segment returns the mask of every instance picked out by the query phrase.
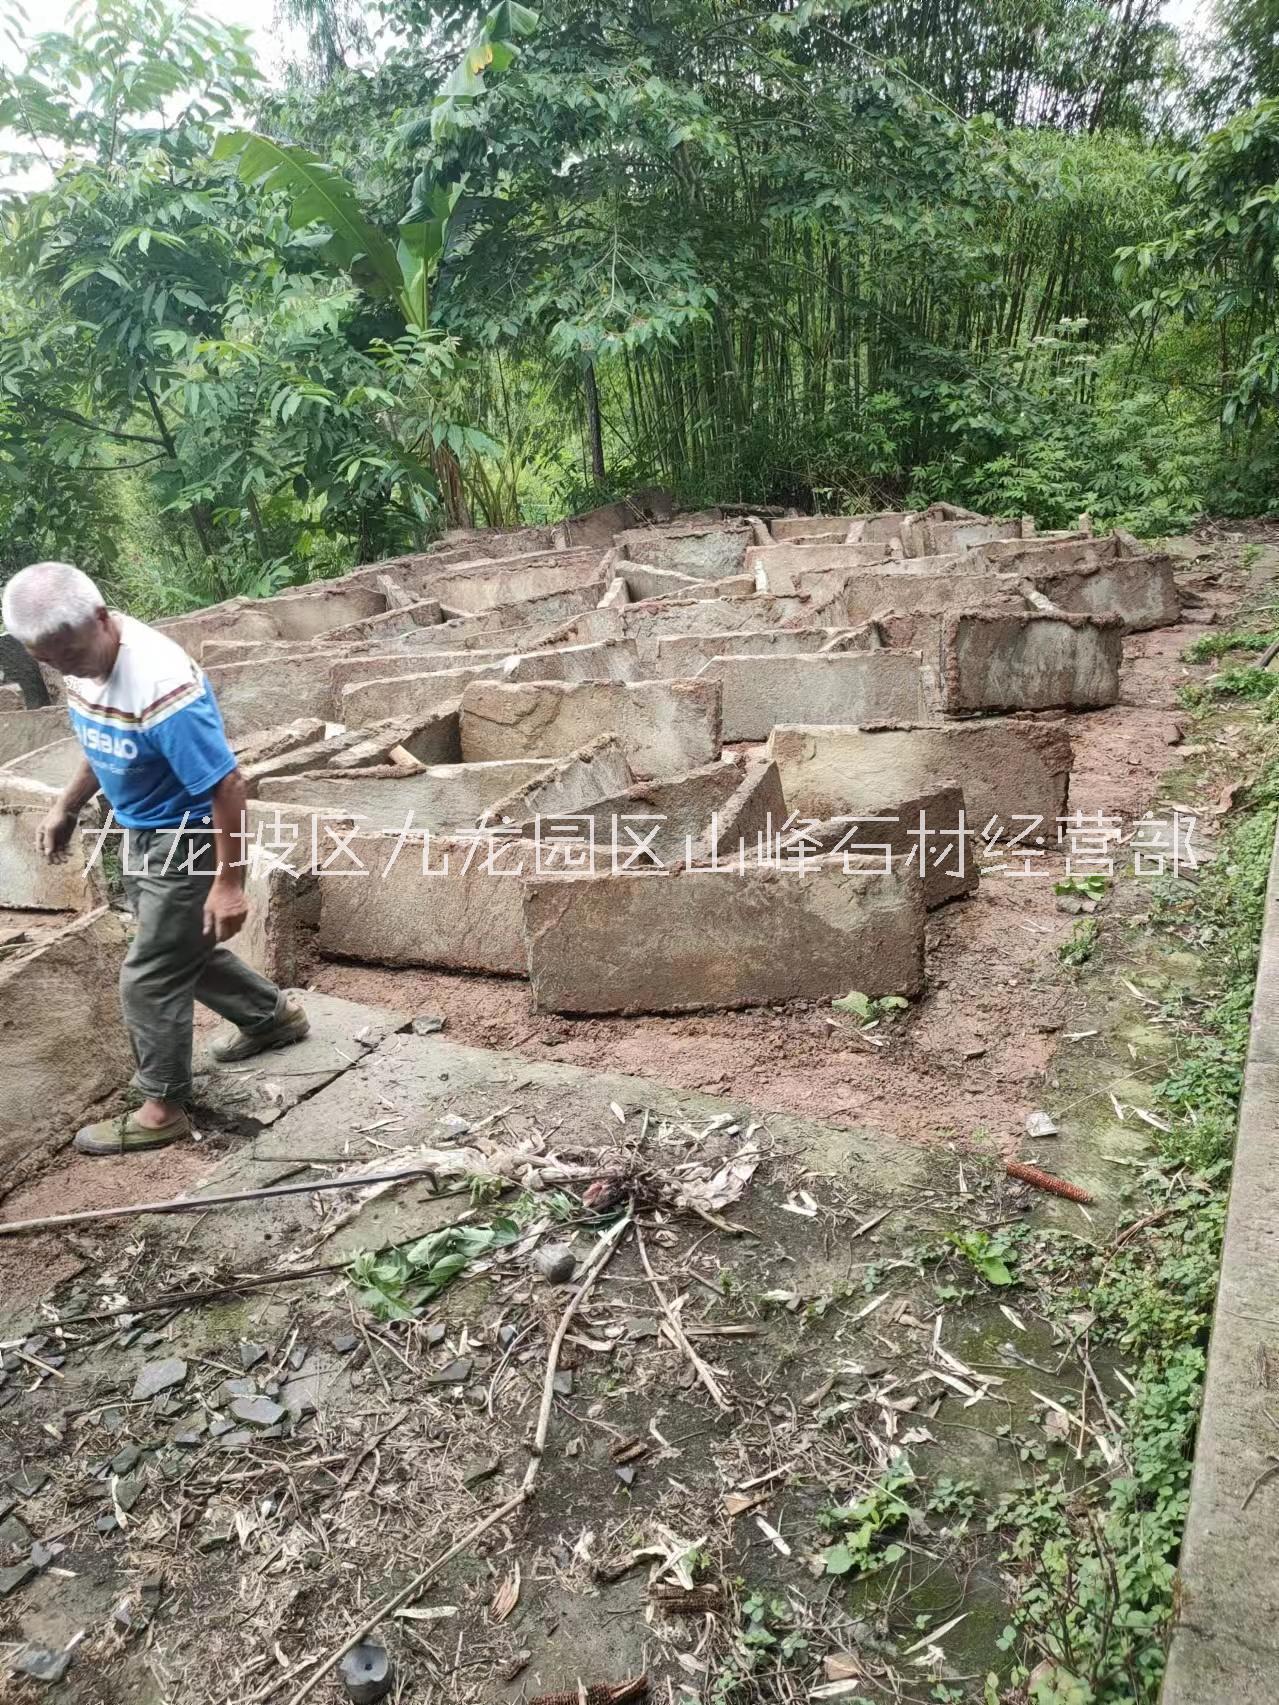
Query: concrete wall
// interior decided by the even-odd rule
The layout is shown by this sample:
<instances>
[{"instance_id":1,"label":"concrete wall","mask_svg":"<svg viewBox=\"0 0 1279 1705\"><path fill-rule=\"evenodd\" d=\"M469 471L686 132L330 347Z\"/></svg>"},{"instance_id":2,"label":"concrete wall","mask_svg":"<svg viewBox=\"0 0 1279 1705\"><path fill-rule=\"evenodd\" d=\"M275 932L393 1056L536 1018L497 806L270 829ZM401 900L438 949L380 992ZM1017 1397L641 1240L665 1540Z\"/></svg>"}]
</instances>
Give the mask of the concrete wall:
<instances>
[{"instance_id":1,"label":"concrete wall","mask_svg":"<svg viewBox=\"0 0 1279 1705\"><path fill-rule=\"evenodd\" d=\"M1064 814L1072 755L1069 735L1061 724L1011 718L992 718L922 727L877 730L808 726L777 727L770 738L768 753L777 764L789 809L820 819L888 808L904 797L930 792L943 776L961 779L970 822L980 834L993 819L1007 835L1022 832L1033 818L1041 821L1030 837L1056 841L1056 819Z\"/></svg>"},{"instance_id":2,"label":"concrete wall","mask_svg":"<svg viewBox=\"0 0 1279 1705\"><path fill-rule=\"evenodd\" d=\"M787 999L826 999L855 988L871 995L920 993L923 983L925 909L918 879L898 868L889 874L844 871L837 859L796 871L747 865L745 870L687 870L677 875L557 875L529 878L524 888L529 965L536 1009L569 1013L675 1012L766 1004Z\"/></svg>"}]
</instances>

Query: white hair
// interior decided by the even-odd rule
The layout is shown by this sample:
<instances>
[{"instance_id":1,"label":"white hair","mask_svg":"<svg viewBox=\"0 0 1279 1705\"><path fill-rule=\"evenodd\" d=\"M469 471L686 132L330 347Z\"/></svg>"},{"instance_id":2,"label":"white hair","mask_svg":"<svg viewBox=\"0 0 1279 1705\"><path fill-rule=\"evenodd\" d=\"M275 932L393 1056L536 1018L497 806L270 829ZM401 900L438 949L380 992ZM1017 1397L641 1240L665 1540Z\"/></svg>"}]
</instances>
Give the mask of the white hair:
<instances>
[{"instance_id":1,"label":"white hair","mask_svg":"<svg viewBox=\"0 0 1279 1705\"><path fill-rule=\"evenodd\" d=\"M20 570L5 585L0 603L0 611L6 631L24 645L38 644L61 630L80 628L94 619L98 610L105 608L105 602L93 579L71 564L51 561L33 564Z\"/></svg>"}]
</instances>

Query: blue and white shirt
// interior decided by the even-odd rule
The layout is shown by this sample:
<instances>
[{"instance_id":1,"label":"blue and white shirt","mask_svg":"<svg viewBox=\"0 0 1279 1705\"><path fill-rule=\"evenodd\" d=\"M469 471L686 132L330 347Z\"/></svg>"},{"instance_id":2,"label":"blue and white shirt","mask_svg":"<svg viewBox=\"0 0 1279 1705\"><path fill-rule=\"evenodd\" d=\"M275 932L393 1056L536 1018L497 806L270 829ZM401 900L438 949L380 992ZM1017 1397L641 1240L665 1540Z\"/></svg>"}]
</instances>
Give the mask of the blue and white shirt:
<instances>
[{"instance_id":1,"label":"blue and white shirt","mask_svg":"<svg viewBox=\"0 0 1279 1705\"><path fill-rule=\"evenodd\" d=\"M67 675L64 680L71 725L120 825L134 829L196 828L211 821L212 789L237 766L214 695L201 669L175 641L131 617L116 614L121 643L111 675L103 683Z\"/></svg>"}]
</instances>

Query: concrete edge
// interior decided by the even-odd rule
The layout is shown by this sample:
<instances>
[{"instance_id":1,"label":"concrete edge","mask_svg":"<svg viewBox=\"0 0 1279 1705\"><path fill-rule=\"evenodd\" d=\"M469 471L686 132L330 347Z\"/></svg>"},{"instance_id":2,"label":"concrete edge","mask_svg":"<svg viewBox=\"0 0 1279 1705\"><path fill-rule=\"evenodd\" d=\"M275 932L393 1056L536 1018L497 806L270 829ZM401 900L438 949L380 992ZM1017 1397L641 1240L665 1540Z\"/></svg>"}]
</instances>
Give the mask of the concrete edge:
<instances>
[{"instance_id":1,"label":"concrete edge","mask_svg":"<svg viewBox=\"0 0 1279 1705\"><path fill-rule=\"evenodd\" d=\"M1279 838L1277 833L1268 878L1261 946L1220 1274L1187 1517L1178 1569L1177 1608L1160 1705L1242 1705L1275 1699L1279 1666L1279 1474L1273 1473L1279 1454L1279 1385L1279 1177L1272 1162L1279 1112Z\"/></svg>"}]
</instances>

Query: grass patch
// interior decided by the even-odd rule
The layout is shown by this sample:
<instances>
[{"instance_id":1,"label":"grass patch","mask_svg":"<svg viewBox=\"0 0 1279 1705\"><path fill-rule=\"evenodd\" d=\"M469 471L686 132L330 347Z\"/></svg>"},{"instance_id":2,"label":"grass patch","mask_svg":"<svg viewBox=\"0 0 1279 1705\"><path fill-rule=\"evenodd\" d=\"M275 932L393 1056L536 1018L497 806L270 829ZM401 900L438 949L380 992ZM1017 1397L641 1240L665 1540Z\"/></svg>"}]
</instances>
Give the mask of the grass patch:
<instances>
[{"instance_id":1,"label":"grass patch","mask_svg":"<svg viewBox=\"0 0 1279 1705\"><path fill-rule=\"evenodd\" d=\"M1188 1505L1192 1454L1206 1367L1206 1348L1219 1270L1230 1165L1245 1060L1269 865L1279 799L1279 760L1271 757L1198 884L1175 882L1163 889L1148 928L1175 933L1206 968L1199 996L1169 1003L1178 1041L1175 1057L1156 1095L1171 1129L1157 1133L1158 1161L1144 1174L1126 1224L1142 1230L1093 1253L1072 1294L1057 1298L1057 1306L1091 1311L1091 1344L1111 1344L1134 1363L1137 1391L1124 1405L1123 1457L1113 1468L1094 1454L1079 1486L1058 1475L1007 1501L991 1522L1005 1539L1004 1561L1016 1579L1013 1617L1003 1643L1021 1659L1012 1679L1033 1705L1153 1705L1158 1696L1172 1616L1175 1565Z\"/></svg>"},{"instance_id":2,"label":"grass patch","mask_svg":"<svg viewBox=\"0 0 1279 1705\"><path fill-rule=\"evenodd\" d=\"M1192 663L1202 663L1218 660L1236 651L1251 653L1264 652L1274 635L1228 630L1205 633L1185 651L1185 661Z\"/></svg>"}]
</instances>

